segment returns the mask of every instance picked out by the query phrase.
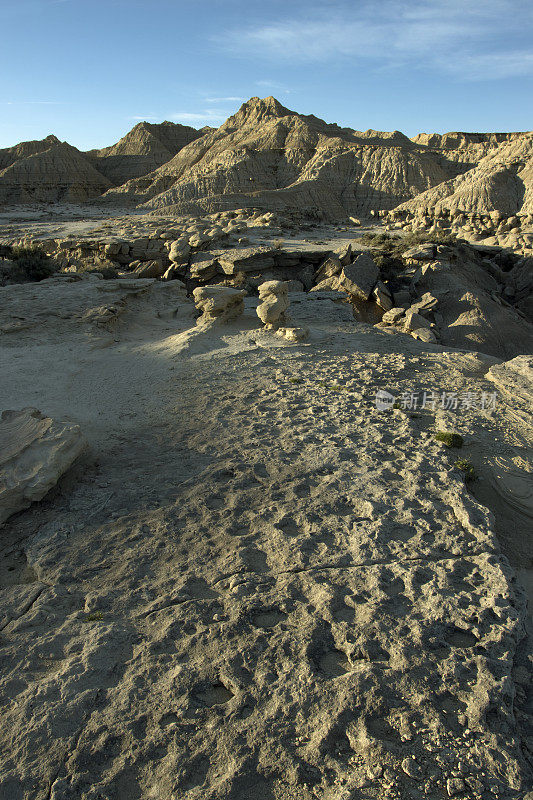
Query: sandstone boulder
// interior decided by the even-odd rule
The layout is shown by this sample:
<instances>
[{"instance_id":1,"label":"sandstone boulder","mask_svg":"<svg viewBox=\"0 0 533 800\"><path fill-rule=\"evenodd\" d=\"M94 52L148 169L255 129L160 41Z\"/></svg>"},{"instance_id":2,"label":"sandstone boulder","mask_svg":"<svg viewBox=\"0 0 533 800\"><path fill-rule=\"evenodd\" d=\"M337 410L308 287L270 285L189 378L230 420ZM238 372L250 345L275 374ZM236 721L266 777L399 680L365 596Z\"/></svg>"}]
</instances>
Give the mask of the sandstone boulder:
<instances>
[{"instance_id":1,"label":"sandstone boulder","mask_svg":"<svg viewBox=\"0 0 533 800\"><path fill-rule=\"evenodd\" d=\"M353 263L343 267L342 278L342 285L349 293L366 300L369 298L379 278L379 270L371 256L366 253L361 253Z\"/></svg>"},{"instance_id":2,"label":"sandstone boulder","mask_svg":"<svg viewBox=\"0 0 533 800\"><path fill-rule=\"evenodd\" d=\"M256 310L258 316L265 325L266 329L276 329L283 326L287 321L286 312L289 306L288 290L287 283L282 281L267 281L259 286L259 295L260 303Z\"/></svg>"},{"instance_id":3,"label":"sandstone boulder","mask_svg":"<svg viewBox=\"0 0 533 800\"><path fill-rule=\"evenodd\" d=\"M400 307L394 307L385 312L382 318L382 322L389 324L394 324L400 320L405 314L405 309Z\"/></svg>"},{"instance_id":4,"label":"sandstone boulder","mask_svg":"<svg viewBox=\"0 0 533 800\"><path fill-rule=\"evenodd\" d=\"M238 272L250 272L261 271L272 268L276 265L275 255L276 251L271 248L263 247L249 247L229 250L219 257L219 262L225 274L232 275Z\"/></svg>"},{"instance_id":5,"label":"sandstone boulder","mask_svg":"<svg viewBox=\"0 0 533 800\"><path fill-rule=\"evenodd\" d=\"M423 328L430 328L430 322L424 317L417 313L411 309L408 309L406 313L403 321L404 329L408 331L412 331Z\"/></svg>"},{"instance_id":6,"label":"sandstone boulder","mask_svg":"<svg viewBox=\"0 0 533 800\"><path fill-rule=\"evenodd\" d=\"M29 407L19 411L4 411L0 418L0 525L13 514L29 507L31 503L42 499L84 450L87 445L79 427L70 423L62 423L53 420L34 408Z\"/></svg>"},{"instance_id":7,"label":"sandstone boulder","mask_svg":"<svg viewBox=\"0 0 533 800\"><path fill-rule=\"evenodd\" d=\"M352 244L349 242L337 250L334 255L339 259L341 265L345 266L351 263L352 259Z\"/></svg>"},{"instance_id":8,"label":"sandstone boulder","mask_svg":"<svg viewBox=\"0 0 533 800\"><path fill-rule=\"evenodd\" d=\"M436 245L430 243L428 244L417 245L407 250L403 253L402 258L406 263L424 261L431 261L435 259L436 253Z\"/></svg>"},{"instance_id":9,"label":"sandstone boulder","mask_svg":"<svg viewBox=\"0 0 533 800\"><path fill-rule=\"evenodd\" d=\"M432 329L426 328L417 328L411 331L411 336L416 339L429 343L433 343L436 342L436 338L435 334Z\"/></svg>"},{"instance_id":10,"label":"sandstone boulder","mask_svg":"<svg viewBox=\"0 0 533 800\"><path fill-rule=\"evenodd\" d=\"M389 291L385 285L379 280L372 293L372 299L376 302L378 306L386 311L390 310L393 306L393 302Z\"/></svg>"},{"instance_id":11,"label":"sandstone boulder","mask_svg":"<svg viewBox=\"0 0 533 800\"><path fill-rule=\"evenodd\" d=\"M210 281L215 275L221 271L218 259L218 255L220 251L212 252L200 252L191 257L189 270L192 278L196 278L205 281Z\"/></svg>"},{"instance_id":12,"label":"sandstone boulder","mask_svg":"<svg viewBox=\"0 0 533 800\"><path fill-rule=\"evenodd\" d=\"M338 291L342 291L343 289L342 279L340 275L333 275L332 277L326 278L318 283L309 290L312 292L319 292Z\"/></svg>"},{"instance_id":13,"label":"sandstone boulder","mask_svg":"<svg viewBox=\"0 0 533 800\"><path fill-rule=\"evenodd\" d=\"M227 322L237 317L243 313L244 309L244 301L245 291L223 286L207 286L194 289L193 295L196 308L200 310L202 314L197 321L197 325L204 325L211 322Z\"/></svg>"},{"instance_id":14,"label":"sandstone boulder","mask_svg":"<svg viewBox=\"0 0 533 800\"><path fill-rule=\"evenodd\" d=\"M315 274L315 281L317 284L331 277L339 274L342 270L343 265L340 259L337 255L331 255L321 264Z\"/></svg>"},{"instance_id":15,"label":"sandstone boulder","mask_svg":"<svg viewBox=\"0 0 533 800\"><path fill-rule=\"evenodd\" d=\"M422 315L425 316L435 309L438 304L438 299L433 296L430 292L427 292L422 295L421 299L417 301L410 306L410 310Z\"/></svg>"},{"instance_id":16,"label":"sandstone boulder","mask_svg":"<svg viewBox=\"0 0 533 800\"><path fill-rule=\"evenodd\" d=\"M190 252L190 247L187 239L180 239L172 242L169 251L169 258L171 262L178 264L186 263Z\"/></svg>"},{"instance_id":17,"label":"sandstone boulder","mask_svg":"<svg viewBox=\"0 0 533 800\"><path fill-rule=\"evenodd\" d=\"M158 278L164 275L166 271L166 267L163 265L161 260L155 260L151 261L143 262L132 272L138 278Z\"/></svg>"}]
</instances>

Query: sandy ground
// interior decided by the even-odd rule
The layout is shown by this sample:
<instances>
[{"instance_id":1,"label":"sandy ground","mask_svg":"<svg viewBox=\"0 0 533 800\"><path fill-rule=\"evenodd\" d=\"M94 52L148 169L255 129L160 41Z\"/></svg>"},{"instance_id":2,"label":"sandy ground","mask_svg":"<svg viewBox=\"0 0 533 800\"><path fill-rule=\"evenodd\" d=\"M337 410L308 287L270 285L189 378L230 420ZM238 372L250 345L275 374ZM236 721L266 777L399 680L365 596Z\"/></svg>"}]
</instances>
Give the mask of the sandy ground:
<instances>
[{"instance_id":1,"label":"sandy ground","mask_svg":"<svg viewBox=\"0 0 533 800\"><path fill-rule=\"evenodd\" d=\"M528 569L533 554L521 505L491 489L495 464L502 460L528 475L532 431L527 413L502 398L494 411L464 410L454 421L466 439L462 451L451 451L434 441L435 413L401 408L379 412L374 401L376 390L494 391L484 376L495 359L429 345L354 322L348 304L317 295L291 294L293 321L311 326L311 340L295 346L261 330L250 298L245 316L228 326L205 331L194 328L193 307L174 284L149 284L134 293L115 281L55 285L53 281L13 293L0 313L3 334L1 408L36 406L53 417L79 423L92 448L49 497L4 525L0 689L6 716L2 732L1 800L157 800L409 798L524 798L531 787L531 680L526 598L514 568ZM106 303L121 309L114 324L84 322L83 312ZM470 492L453 464L458 456L470 459L480 476ZM495 519L475 498L492 507Z\"/></svg>"}]
</instances>

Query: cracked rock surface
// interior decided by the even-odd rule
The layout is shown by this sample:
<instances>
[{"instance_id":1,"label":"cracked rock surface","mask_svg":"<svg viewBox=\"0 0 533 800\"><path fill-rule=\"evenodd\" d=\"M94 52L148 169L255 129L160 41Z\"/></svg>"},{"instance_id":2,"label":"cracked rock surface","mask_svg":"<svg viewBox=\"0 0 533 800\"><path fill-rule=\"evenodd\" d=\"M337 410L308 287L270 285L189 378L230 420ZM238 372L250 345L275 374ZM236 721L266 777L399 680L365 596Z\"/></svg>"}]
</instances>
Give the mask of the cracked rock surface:
<instances>
[{"instance_id":1,"label":"cracked rock surface","mask_svg":"<svg viewBox=\"0 0 533 800\"><path fill-rule=\"evenodd\" d=\"M390 335L354 320L349 304L316 293L291 295L293 323L311 328L308 341L296 345L263 332L249 299L243 316L219 330L194 331L193 304L163 284L126 297L112 331L85 322L79 288L61 287L71 298L72 318L27 322L24 342L8 344L13 364L9 403L20 402L36 380L48 413L60 413L68 401L71 415L86 433L94 453L55 494L5 525L0 622L1 696L5 719L1 731L1 800L135 800L158 797L188 800L311 800L468 797L522 799L531 786L530 673L526 596L516 578L512 535L502 543L497 537L499 506L492 513L468 490L449 450L434 439L434 414L397 408L379 412L373 401L378 388L495 391L484 375L496 360ZM467 412L456 422L481 475L492 458L531 444L530 420L524 413L516 420L503 398L497 413ZM68 345L76 354L76 380L56 355ZM53 380L45 381L36 353L56 364ZM31 341L31 324L40 325L48 350ZM6 408L7 389L1 388L0 401Z\"/></svg>"}]
</instances>

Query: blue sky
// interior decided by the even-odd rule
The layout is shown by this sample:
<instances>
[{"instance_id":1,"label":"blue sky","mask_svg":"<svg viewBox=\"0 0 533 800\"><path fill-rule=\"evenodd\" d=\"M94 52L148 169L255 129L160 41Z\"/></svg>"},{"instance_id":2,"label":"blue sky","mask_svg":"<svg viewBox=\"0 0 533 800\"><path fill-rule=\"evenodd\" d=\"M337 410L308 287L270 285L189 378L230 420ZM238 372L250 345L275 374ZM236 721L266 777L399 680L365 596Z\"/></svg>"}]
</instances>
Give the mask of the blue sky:
<instances>
[{"instance_id":1,"label":"blue sky","mask_svg":"<svg viewBox=\"0 0 533 800\"><path fill-rule=\"evenodd\" d=\"M171 120L199 127L206 124L218 126L249 97L273 95L289 108L357 129L401 130L409 136L418 132L527 130L533 128L533 6L532 0L350 0L117 0L0 0L0 27L3 33L0 55L0 148L53 133L82 149L105 146L117 140L142 118L151 121Z\"/></svg>"}]
</instances>

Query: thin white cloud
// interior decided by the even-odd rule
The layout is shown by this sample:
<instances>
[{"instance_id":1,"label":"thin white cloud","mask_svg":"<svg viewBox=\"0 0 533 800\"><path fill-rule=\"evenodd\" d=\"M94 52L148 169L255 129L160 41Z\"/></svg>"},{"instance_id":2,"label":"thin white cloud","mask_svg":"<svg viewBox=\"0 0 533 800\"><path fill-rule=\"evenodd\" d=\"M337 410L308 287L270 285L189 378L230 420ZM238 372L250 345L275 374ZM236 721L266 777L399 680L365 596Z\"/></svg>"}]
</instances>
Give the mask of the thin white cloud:
<instances>
[{"instance_id":1,"label":"thin white cloud","mask_svg":"<svg viewBox=\"0 0 533 800\"><path fill-rule=\"evenodd\" d=\"M212 103L219 103L230 102L241 103L245 102L246 98L235 96L228 96L226 97L209 97L205 98L205 102Z\"/></svg>"},{"instance_id":2,"label":"thin white cloud","mask_svg":"<svg viewBox=\"0 0 533 800\"><path fill-rule=\"evenodd\" d=\"M452 63L446 64L442 67L452 73L456 73L464 79L474 81L500 79L515 77L533 76L533 52L516 51L518 52L481 54L466 57L459 65Z\"/></svg>"},{"instance_id":3,"label":"thin white cloud","mask_svg":"<svg viewBox=\"0 0 533 800\"><path fill-rule=\"evenodd\" d=\"M327 13L316 10L301 17L294 16L271 23L226 31L215 40L220 48L237 57L254 57L278 63L296 63L341 61L369 64L378 69L408 64L421 69L429 67L455 76L464 71L464 79L481 80L532 74L533 47L529 45L533 32L533 5L523 0L449 0L444 4L437 4L428 0L384 0L379 4L362 0L356 7L339 4L330 6ZM275 89L274 82L258 82Z\"/></svg>"},{"instance_id":4,"label":"thin white cloud","mask_svg":"<svg viewBox=\"0 0 533 800\"><path fill-rule=\"evenodd\" d=\"M291 94L293 90L289 89L288 87L278 81L267 79L255 81L255 85L264 89L278 92L282 92L286 94Z\"/></svg>"},{"instance_id":5,"label":"thin white cloud","mask_svg":"<svg viewBox=\"0 0 533 800\"><path fill-rule=\"evenodd\" d=\"M36 101L0 101L0 105L65 105L65 102L57 101L46 101L38 100Z\"/></svg>"},{"instance_id":6,"label":"thin white cloud","mask_svg":"<svg viewBox=\"0 0 533 800\"><path fill-rule=\"evenodd\" d=\"M214 124L219 125L226 119L228 115L224 115L221 111L209 110L193 112L178 112L170 115L170 119L176 122L187 124L212 125Z\"/></svg>"}]
</instances>

